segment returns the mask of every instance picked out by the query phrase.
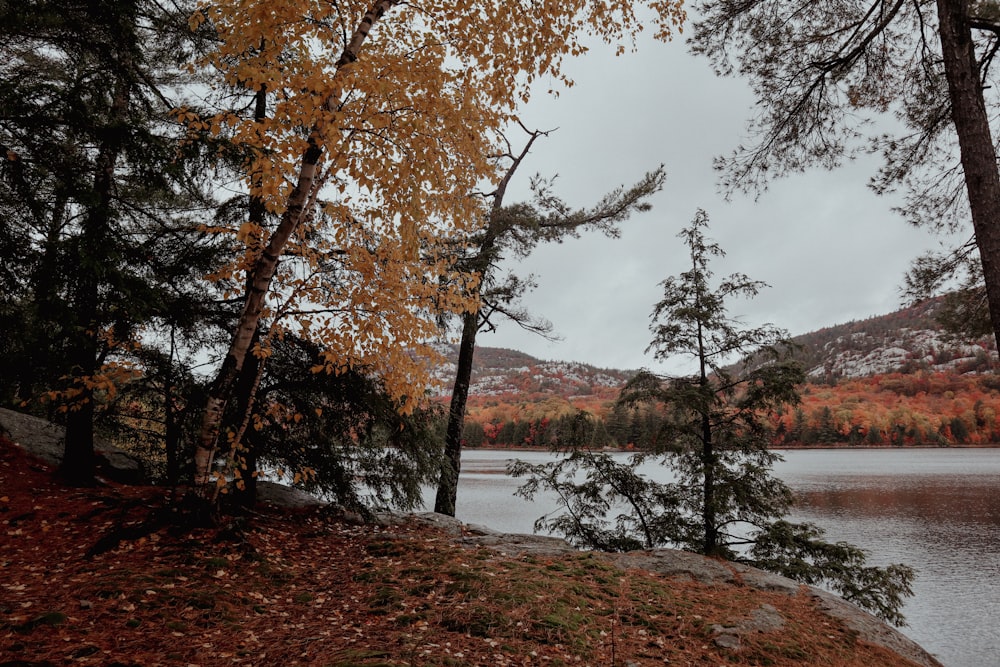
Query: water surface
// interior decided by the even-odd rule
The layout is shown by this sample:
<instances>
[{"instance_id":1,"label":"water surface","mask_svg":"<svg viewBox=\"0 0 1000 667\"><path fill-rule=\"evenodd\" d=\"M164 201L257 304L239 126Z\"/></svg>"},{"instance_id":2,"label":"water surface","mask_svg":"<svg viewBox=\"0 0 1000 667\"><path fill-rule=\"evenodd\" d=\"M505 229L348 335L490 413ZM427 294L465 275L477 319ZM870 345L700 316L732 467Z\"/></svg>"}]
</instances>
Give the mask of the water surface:
<instances>
[{"instance_id":1,"label":"water surface","mask_svg":"<svg viewBox=\"0 0 1000 667\"><path fill-rule=\"evenodd\" d=\"M827 540L851 542L868 550L872 564L906 563L918 571L914 592L904 608L910 627L901 629L949 667L1000 667L1000 449L932 449L842 450L793 450L782 452L786 460L774 466L776 474L796 492L797 502L791 520L810 521L825 529ZM464 451L457 508L458 518L508 532L531 532L535 519L558 508L553 495L539 495L532 504L512 494L520 482L505 475L506 463L513 458L537 462L552 460L548 452ZM651 465L648 473L668 479L669 473Z\"/></svg>"}]
</instances>

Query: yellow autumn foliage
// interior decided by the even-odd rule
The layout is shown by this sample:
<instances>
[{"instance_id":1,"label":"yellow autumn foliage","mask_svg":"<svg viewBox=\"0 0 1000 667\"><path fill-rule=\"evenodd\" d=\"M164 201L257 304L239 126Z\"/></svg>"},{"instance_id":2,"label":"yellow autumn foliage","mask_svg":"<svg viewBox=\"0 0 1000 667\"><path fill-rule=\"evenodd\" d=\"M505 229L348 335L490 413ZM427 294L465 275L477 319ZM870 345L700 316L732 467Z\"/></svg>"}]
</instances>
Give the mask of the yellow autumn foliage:
<instances>
[{"instance_id":1,"label":"yellow autumn foliage","mask_svg":"<svg viewBox=\"0 0 1000 667\"><path fill-rule=\"evenodd\" d=\"M583 54L595 39L629 49L645 22L659 39L668 39L684 17L680 1L578 0L544 4L533 0L432 0L414 5L392 0L218 0L204 5L191 18L192 29L207 23L218 35L218 48L201 63L218 71L231 91L248 97L263 89L268 95L268 117L256 120L237 104L207 119L182 109L175 115L196 132L207 128L245 150L245 185L278 220L292 208L291 199L309 156L320 150L317 173L298 224L286 244L263 311L270 334L291 329L322 344L326 352L322 371L338 372L351 367L365 367L383 376L387 390L409 408L424 392L428 378L420 346L437 335L436 314L475 308L468 296L478 277L455 273L453 239L464 237L482 224L485 200L473 193L488 191L497 179L498 135L514 120L537 80L549 81L553 87L573 85L564 69L567 58ZM229 232L245 251L216 276L240 286L275 230L247 222Z\"/></svg>"}]
</instances>

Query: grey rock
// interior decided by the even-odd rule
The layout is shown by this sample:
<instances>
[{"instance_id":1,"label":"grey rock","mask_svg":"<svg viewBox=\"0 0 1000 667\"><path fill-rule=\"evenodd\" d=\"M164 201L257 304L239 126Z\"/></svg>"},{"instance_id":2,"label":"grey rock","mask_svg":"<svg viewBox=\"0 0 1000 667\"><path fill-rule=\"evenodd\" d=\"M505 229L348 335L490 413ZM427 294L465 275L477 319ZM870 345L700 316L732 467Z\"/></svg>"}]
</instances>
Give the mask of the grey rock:
<instances>
[{"instance_id":1,"label":"grey rock","mask_svg":"<svg viewBox=\"0 0 1000 667\"><path fill-rule=\"evenodd\" d=\"M496 536L505 535L500 531L498 531L486 526L478 524L465 524L465 530L467 535L474 536Z\"/></svg>"},{"instance_id":2,"label":"grey rock","mask_svg":"<svg viewBox=\"0 0 1000 667\"><path fill-rule=\"evenodd\" d=\"M760 590L783 593L787 595L796 595L802 586L802 584L783 576L738 563L729 563L729 565L743 583Z\"/></svg>"},{"instance_id":3,"label":"grey rock","mask_svg":"<svg viewBox=\"0 0 1000 667\"><path fill-rule=\"evenodd\" d=\"M912 640L877 618L835 595L781 576L744 565L717 560L691 553L668 548L624 553L592 553L623 569L640 569L672 578L682 578L712 585L744 585L758 590L782 593L789 596L810 595L815 599L820 610L846 623L849 628L858 633L859 639L885 647L923 667L942 667L941 663ZM473 535L457 521L460 544L483 546L506 554L523 555L558 555L580 552L562 539L546 536L496 533L483 535ZM763 604L746 618L725 626L717 625L716 645L733 650L739 650L741 634L780 631L786 621L772 605Z\"/></svg>"},{"instance_id":4,"label":"grey rock","mask_svg":"<svg viewBox=\"0 0 1000 667\"><path fill-rule=\"evenodd\" d=\"M771 632L779 630L785 626L786 622L776 608L769 604L762 604L759 608L750 613L752 617L738 626L746 632Z\"/></svg>"},{"instance_id":5,"label":"grey rock","mask_svg":"<svg viewBox=\"0 0 1000 667\"><path fill-rule=\"evenodd\" d=\"M818 607L827 614L842 621L851 629L857 632L862 639L885 647L919 664L940 667L940 663L917 644L890 626L880 622L869 614L832 593L809 587L808 592L816 602Z\"/></svg>"},{"instance_id":6,"label":"grey rock","mask_svg":"<svg viewBox=\"0 0 1000 667\"><path fill-rule=\"evenodd\" d=\"M746 635L760 632L765 633L778 631L785 626L785 620L774 606L767 604L762 604L759 608L752 611L749 618L741 619L730 625L713 624L710 629L715 633L714 643L719 647L733 651L738 651L741 647L741 638Z\"/></svg>"},{"instance_id":7,"label":"grey rock","mask_svg":"<svg viewBox=\"0 0 1000 667\"><path fill-rule=\"evenodd\" d=\"M61 462L64 448L64 428L42 419L29 415L2 408L0 408L0 431L23 449L51 465L57 465Z\"/></svg>"},{"instance_id":8,"label":"grey rock","mask_svg":"<svg viewBox=\"0 0 1000 667\"><path fill-rule=\"evenodd\" d=\"M266 481L258 481L256 485L257 501L283 508L296 508L315 507L327 504L318 498L302 490L277 483Z\"/></svg>"},{"instance_id":9,"label":"grey rock","mask_svg":"<svg viewBox=\"0 0 1000 667\"><path fill-rule=\"evenodd\" d=\"M717 625L712 625L712 631L718 634L713 641L716 646L733 651L738 651L741 647L741 643L740 636L730 628Z\"/></svg>"},{"instance_id":10,"label":"grey rock","mask_svg":"<svg viewBox=\"0 0 1000 667\"><path fill-rule=\"evenodd\" d=\"M64 450L65 429L44 419L6 409L0 407L0 431L25 450L53 466L57 466L61 463ZM95 448L98 458L97 465L99 474L114 481L127 484L141 484L147 480L140 461L119 449L98 439Z\"/></svg>"},{"instance_id":11,"label":"grey rock","mask_svg":"<svg viewBox=\"0 0 1000 667\"><path fill-rule=\"evenodd\" d=\"M413 521L421 524L435 527L441 530L446 534L453 537L461 537L464 530L464 524L456 518L446 515L433 512L423 512L410 515L398 513L393 515L398 519L394 523L401 523L407 521L410 516Z\"/></svg>"},{"instance_id":12,"label":"grey rock","mask_svg":"<svg viewBox=\"0 0 1000 667\"><path fill-rule=\"evenodd\" d=\"M708 584L736 584L736 578L731 564L718 560L707 558L693 553L670 549L656 549L648 551L640 551L606 554L605 557L621 569L641 569L670 577L680 577Z\"/></svg>"},{"instance_id":13,"label":"grey rock","mask_svg":"<svg viewBox=\"0 0 1000 667\"><path fill-rule=\"evenodd\" d=\"M462 538L461 543L468 546L483 546L508 555L555 556L581 552L560 538L538 535L510 534L495 533L481 536L471 535Z\"/></svg>"}]
</instances>

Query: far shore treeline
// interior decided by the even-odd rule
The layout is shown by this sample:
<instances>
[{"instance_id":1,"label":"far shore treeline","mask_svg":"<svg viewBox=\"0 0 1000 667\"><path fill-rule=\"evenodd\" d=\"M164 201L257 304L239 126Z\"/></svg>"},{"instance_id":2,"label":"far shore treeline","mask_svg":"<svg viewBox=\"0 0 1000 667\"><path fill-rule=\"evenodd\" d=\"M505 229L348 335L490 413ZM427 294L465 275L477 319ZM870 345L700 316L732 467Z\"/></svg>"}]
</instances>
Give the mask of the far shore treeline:
<instances>
[{"instance_id":1,"label":"far shore treeline","mask_svg":"<svg viewBox=\"0 0 1000 667\"><path fill-rule=\"evenodd\" d=\"M802 404L781 411L769 425L774 448L816 447L910 447L995 446L1000 442L1000 381L995 375L921 371L914 373L894 373L856 379L843 379L831 384L807 384L801 389ZM537 397L533 403L523 395L474 396L464 433L464 446L471 448L507 447L558 448L584 445L597 448L644 449L655 447L663 416L654 407L627 408L612 401L599 402L592 396L575 398Z\"/></svg>"}]
</instances>

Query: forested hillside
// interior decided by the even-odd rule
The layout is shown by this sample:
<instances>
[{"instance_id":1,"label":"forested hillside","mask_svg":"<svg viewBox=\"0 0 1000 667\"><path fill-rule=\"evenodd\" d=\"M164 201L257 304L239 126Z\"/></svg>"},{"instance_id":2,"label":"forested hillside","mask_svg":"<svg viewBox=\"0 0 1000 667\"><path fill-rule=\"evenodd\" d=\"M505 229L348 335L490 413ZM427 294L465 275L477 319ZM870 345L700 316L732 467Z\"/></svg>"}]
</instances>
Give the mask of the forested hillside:
<instances>
[{"instance_id":1,"label":"forested hillside","mask_svg":"<svg viewBox=\"0 0 1000 667\"><path fill-rule=\"evenodd\" d=\"M804 364L810 380L801 390L802 403L784 411L772 426L775 446L982 446L999 442L1000 380L990 372L997 360L993 340L961 341L947 334L934 318L940 301L930 301L886 315L837 325L794 337L795 357ZM466 446L547 447L583 442L598 447L639 448L657 444L658 414L653 408L629 409L614 405L619 390L636 371L600 369L581 363L545 362L516 351L478 347L471 392L469 421L465 432Z\"/></svg>"}]
</instances>

